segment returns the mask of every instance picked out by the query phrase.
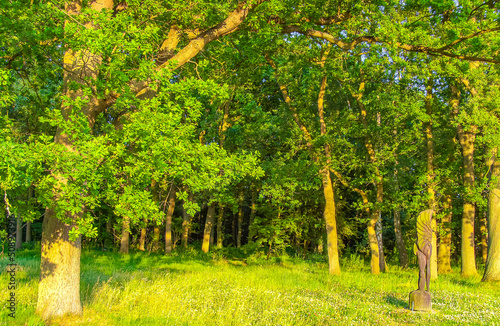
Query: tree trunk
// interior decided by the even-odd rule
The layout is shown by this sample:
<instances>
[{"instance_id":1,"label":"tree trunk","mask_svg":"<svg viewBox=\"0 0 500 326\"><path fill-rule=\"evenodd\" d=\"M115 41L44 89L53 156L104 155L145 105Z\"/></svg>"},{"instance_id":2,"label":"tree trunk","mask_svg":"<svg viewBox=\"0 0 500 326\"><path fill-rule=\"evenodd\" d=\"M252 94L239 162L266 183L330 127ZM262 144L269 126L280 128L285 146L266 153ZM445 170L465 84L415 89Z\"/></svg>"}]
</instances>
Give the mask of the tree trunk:
<instances>
[{"instance_id":1,"label":"tree trunk","mask_svg":"<svg viewBox=\"0 0 500 326\"><path fill-rule=\"evenodd\" d=\"M239 201L238 218L238 222L237 241L237 246L238 248L241 247L242 230L243 218L243 207L244 195L242 189L239 194Z\"/></svg>"},{"instance_id":2,"label":"tree trunk","mask_svg":"<svg viewBox=\"0 0 500 326\"><path fill-rule=\"evenodd\" d=\"M22 218L20 213L18 211L16 222L16 230L15 245L15 249L17 250L21 250L22 248Z\"/></svg>"},{"instance_id":3,"label":"tree trunk","mask_svg":"<svg viewBox=\"0 0 500 326\"><path fill-rule=\"evenodd\" d=\"M159 249L160 230L160 227L157 225L155 225L153 231L152 252L157 252Z\"/></svg>"},{"instance_id":4,"label":"tree trunk","mask_svg":"<svg viewBox=\"0 0 500 326\"><path fill-rule=\"evenodd\" d=\"M26 243L30 243L31 241L31 226L32 222L28 221L26 225L26 234L25 241Z\"/></svg>"},{"instance_id":5,"label":"tree trunk","mask_svg":"<svg viewBox=\"0 0 500 326\"><path fill-rule=\"evenodd\" d=\"M438 248L438 274L446 274L452 272L451 265L451 230L452 208L452 199L451 194L447 193L444 198L444 203L443 207L445 214L442 218L441 225L440 244Z\"/></svg>"},{"instance_id":6,"label":"tree trunk","mask_svg":"<svg viewBox=\"0 0 500 326\"><path fill-rule=\"evenodd\" d=\"M408 258L406 247L402 234L401 223L401 213L399 209L395 209L394 212L394 227L396 240L396 244L398 249L399 259L400 266L404 268L408 268L409 263Z\"/></svg>"},{"instance_id":7,"label":"tree trunk","mask_svg":"<svg viewBox=\"0 0 500 326\"><path fill-rule=\"evenodd\" d=\"M147 234L147 229L145 225L143 228L142 226L140 233L139 246L139 250L141 251L145 251L145 242ZM147 219L146 218L145 223L147 223Z\"/></svg>"},{"instance_id":8,"label":"tree trunk","mask_svg":"<svg viewBox=\"0 0 500 326\"><path fill-rule=\"evenodd\" d=\"M462 229L461 235L462 237L461 245L462 259L462 269L461 273L463 277L473 276L477 274L475 262L474 220L475 218L475 205L470 198L470 194L473 190L475 177L473 161L475 133L474 130L464 131L462 127L459 124L459 137L463 152L464 176L465 196L463 208Z\"/></svg>"},{"instance_id":9,"label":"tree trunk","mask_svg":"<svg viewBox=\"0 0 500 326\"><path fill-rule=\"evenodd\" d=\"M256 190L252 190L251 195L251 210L249 220L249 228L248 242L253 242L253 237L255 236L255 232L253 224L254 222L256 210Z\"/></svg>"},{"instance_id":10,"label":"tree trunk","mask_svg":"<svg viewBox=\"0 0 500 326\"><path fill-rule=\"evenodd\" d=\"M379 247L376 232L376 224L378 220L378 213L372 210L370 219L367 227L368 237L370 247L371 257L371 273L375 275L380 274L380 258Z\"/></svg>"},{"instance_id":11,"label":"tree trunk","mask_svg":"<svg viewBox=\"0 0 500 326\"><path fill-rule=\"evenodd\" d=\"M205 226L204 231L204 236L202 246L202 251L206 253L209 251L209 247L211 230L213 225L215 212L215 203L211 203L208 208L207 213Z\"/></svg>"},{"instance_id":12,"label":"tree trunk","mask_svg":"<svg viewBox=\"0 0 500 326\"><path fill-rule=\"evenodd\" d=\"M461 252L462 258L461 275L465 277L477 275L475 263L474 229L475 209L474 203L470 199L473 190L475 178L473 160L475 135L476 129L475 125L469 126L469 130L465 130L463 125L459 123L457 127L457 132L463 155L463 170L464 168L463 182L465 190L464 198L463 211L461 234ZM456 85L451 86L453 97L451 103L453 116L458 117L459 111L459 102L460 92Z\"/></svg>"},{"instance_id":13,"label":"tree trunk","mask_svg":"<svg viewBox=\"0 0 500 326\"><path fill-rule=\"evenodd\" d=\"M182 229L182 248L187 249L189 234L189 230L190 226L191 218L187 212L183 203L183 208L182 212L183 216ZM190 192L188 198L188 202L192 202L194 198L194 194Z\"/></svg>"},{"instance_id":14,"label":"tree trunk","mask_svg":"<svg viewBox=\"0 0 500 326\"><path fill-rule=\"evenodd\" d=\"M481 251L482 263L486 263L487 259L488 243L487 220L487 212L483 211L481 215L480 224L480 228L479 226L480 231L481 241Z\"/></svg>"},{"instance_id":15,"label":"tree trunk","mask_svg":"<svg viewBox=\"0 0 500 326\"><path fill-rule=\"evenodd\" d=\"M126 216L123 219L122 224L121 241L119 253L129 254L130 238L130 218Z\"/></svg>"},{"instance_id":16,"label":"tree trunk","mask_svg":"<svg viewBox=\"0 0 500 326\"><path fill-rule=\"evenodd\" d=\"M169 203L168 210L166 215L165 224L165 254L170 254L172 251L172 231L171 231L173 212L174 214L176 195L176 191L173 186L170 192L169 199L168 198Z\"/></svg>"},{"instance_id":17,"label":"tree trunk","mask_svg":"<svg viewBox=\"0 0 500 326\"><path fill-rule=\"evenodd\" d=\"M219 213L217 223L217 246L218 248L222 248L223 246L223 232L222 228L223 224L223 219L224 207L222 203L220 203L219 206Z\"/></svg>"},{"instance_id":18,"label":"tree trunk","mask_svg":"<svg viewBox=\"0 0 500 326\"><path fill-rule=\"evenodd\" d=\"M425 100L426 112L429 117L429 121L425 123L426 148L427 164L427 182L428 204L429 209L436 211L436 196L435 183L436 185L434 167L435 145L433 138L432 123L432 104L433 96L432 91L433 83L432 79L429 79L426 88L426 96ZM432 247L430 266L431 281L438 278L437 255L437 239L436 234L435 219L433 219L433 231L431 243Z\"/></svg>"},{"instance_id":19,"label":"tree trunk","mask_svg":"<svg viewBox=\"0 0 500 326\"><path fill-rule=\"evenodd\" d=\"M500 281L500 161L497 156L497 152L495 149L494 154L494 162L490 168L491 178L490 191L488 197L488 252L484 275L483 276L482 281Z\"/></svg>"},{"instance_id":20,"label":"tree trunk","mask_svg":"<svg viewBox=\"0 0 500 326\"><path fill-rule=\"evenodd\" d=\"M332 274L339 275L341 271L340 268L338 252L338 244L336 222L336 211L334 193L334 189L331 181L330 174L329 170L325 168L321 171L323 180L323 188L325 200L324 218L326 223L327 241L328 254L329 264L329 273Z\"/></svg>"},{"instance_id":21,"label":"tree trunk","mask_svg":"<svg viewBox=\"0 0 500 326\"><path fill-rule=\"evenodd\" d=\"M81 315L82 309L80 298L80 266L81 244L81 236L74 241L69 241L69 231L74 227L64 223L55 217L55 212L51 209L46 209L43 224L41 246L42 244L41 269L37 306L36 311L43 319L70 314Z\"/></svg>"}]
</instances>

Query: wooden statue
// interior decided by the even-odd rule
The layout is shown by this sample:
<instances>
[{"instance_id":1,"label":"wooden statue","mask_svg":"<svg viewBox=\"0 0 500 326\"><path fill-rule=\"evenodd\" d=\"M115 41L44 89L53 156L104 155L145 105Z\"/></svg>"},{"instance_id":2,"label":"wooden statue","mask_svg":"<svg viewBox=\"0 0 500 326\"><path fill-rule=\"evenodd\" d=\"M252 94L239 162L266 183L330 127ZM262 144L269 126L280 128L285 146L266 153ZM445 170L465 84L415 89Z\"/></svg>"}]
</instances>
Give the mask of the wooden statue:
<instances>
[{"instance_id":1,"label":"wooden statue","mask_svg":"<svg viewBox=\"0 0 500 326\"><path fill-rule=\"evenodd\" d=\"M429 291L431 272L430 268L431 254L433 249L432 246L432 222L433 210L428 210L421 212L417 219L417 238L414 245L414 253L418 256L419 271L418 290L411 292L409 304L411 310L420 310L424 311L431 310L431 299Z\"/></svg>"}]
</instances>

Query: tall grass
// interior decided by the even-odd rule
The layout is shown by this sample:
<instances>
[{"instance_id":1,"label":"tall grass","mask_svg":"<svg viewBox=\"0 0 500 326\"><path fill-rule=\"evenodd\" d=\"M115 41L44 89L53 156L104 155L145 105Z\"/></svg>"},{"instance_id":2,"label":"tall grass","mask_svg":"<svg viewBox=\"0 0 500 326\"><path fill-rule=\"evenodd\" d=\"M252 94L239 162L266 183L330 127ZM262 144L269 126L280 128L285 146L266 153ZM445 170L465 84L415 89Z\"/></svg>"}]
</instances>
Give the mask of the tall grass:
<instances>
[{"instance_id":1,"label":"tall grass","mask_svg":"<svg viewBox=\"0 0 500 326\"><path fill-rule=\"evenodd\" d=\"M50 325L398 325L402 324L413 325L500 325L500 283L481 283L479 278L461 279L457 271L449 275L442 275L431 284L433 311L429 313L410 312L407 308L408 293L417 287L418 270L402 270L393 266L388 273L376 276L370 274L369 266L356 256L343 261L342 276L329 276L326 261L320 257L305 261L288 257L273 258L269 261L252 256L248 259L230 259L218 252L206 254L191 252L169 256L141 253L123 255L86 250L82 256L81 295L84 311L82 317L65 317L52 320ZM0 312L0 325L45 325L35 314L40 257L35 251L24 251L17 256L19 267L17 275L19 287L16 291L18 303L15 321L10 320L3 306L7 299L6 258L0 259L0 298L2 308Z\"/></svg>"}]
</instances>

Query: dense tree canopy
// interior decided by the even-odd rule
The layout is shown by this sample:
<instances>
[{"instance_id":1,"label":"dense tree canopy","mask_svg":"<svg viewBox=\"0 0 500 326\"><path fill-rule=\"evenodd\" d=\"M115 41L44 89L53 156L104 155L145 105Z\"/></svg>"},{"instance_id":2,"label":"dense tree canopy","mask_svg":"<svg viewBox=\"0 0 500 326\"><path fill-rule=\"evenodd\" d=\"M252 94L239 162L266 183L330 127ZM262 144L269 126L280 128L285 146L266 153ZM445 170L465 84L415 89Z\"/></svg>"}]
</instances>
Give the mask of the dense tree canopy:
<instances>
[{"instance_id":1,"label":"dense tree canopy","mask_svg":"<svg viewBox=\"0 0 500 326\"><path fill-rule=\"evenodd\" d=\"M476 275L476 263L487 263L483 280L500 280L500 209L496 195L499 191L499 121L500 5L494 1L298 1L294 0L204 1L136 0L116 1L13 0L0 3L0 184L4 209L37 226L43 220L43 233L34 231L34 239L42 243L41 276L37 311L44 319L68 313L81 314L79 284L81 244L109 249L159 251L159 240L165 241L165 254L191 245L208 252L215 245L242 247L269 255L286 251L298 254L318 253L327 255L331 274L341 273L341 256L355 253L371 261L372 274L383 272L392 262L407 266L416 233L416 216L422 210L433 209L437 220L434 243L438 245L431 265L433 276L451 271L450 265L460 262L463 276Z\"/></svg>"}]
</instances>

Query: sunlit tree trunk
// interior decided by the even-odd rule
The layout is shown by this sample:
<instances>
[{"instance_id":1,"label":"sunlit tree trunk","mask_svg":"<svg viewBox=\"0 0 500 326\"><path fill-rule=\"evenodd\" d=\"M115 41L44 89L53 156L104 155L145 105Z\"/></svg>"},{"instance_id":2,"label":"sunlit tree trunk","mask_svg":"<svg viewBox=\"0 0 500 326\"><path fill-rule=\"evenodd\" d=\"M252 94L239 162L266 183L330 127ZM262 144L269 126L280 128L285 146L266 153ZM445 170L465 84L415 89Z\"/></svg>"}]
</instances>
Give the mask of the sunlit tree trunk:
<instances>
[{"instance_id":1,"label":"sunlit tree trunk","mask_svg":"<svg viewBox=\"0 0 500 326\"><path fill-rule=\"evenodd\" d=\"M222 231L223 221L224 207L222 203L220 203L219 206L219 213L217 221L217 246L218 248L222 248L223 244L223 229Z\"/></svg>"},{"instance_id":2,"label":"sunlit tree trunk","mask_svg":"<svg viewBox=\"0 0 500 326\"><path fill-rule=\"evenodd\" d=\"M215 209L215 203L211 203L208 208L206 218L203 241L202 246L202 251L206 253L209 251L209 247L210 239L211 232L214 221Z\"/></svg>"},{"instance_id":3,"label":"sunlit tree trunk","mask_svg":"<svg viewBox=\"0 0 500 326\"><path fill-rule=\"evenodd\" d=\"M435 152L435 144L433 136L432 123L432 112L433 92L432 94L433 83L432 79L429 79L426 86L426 93L425 102L426 112L430 120L424 124L424 129L426 140L427 175L427 182L428 204L429 209L436 211L436 197L434 164ZM436 224L434 217L433 222L433 231L431 244L432 246L430 268L431 279L438 279L437 247Z\"/></svg>"},{"instance_id":4,"label":"sunlit tree trunk","mask_svg":"<svg viewBox=\"0 0 500 326\"><path fill-rule=\"evenodd\" d=\"M126 216L124 218L123 216L122 226L121 239L120 248L119 252L122 253L128 254L129 253L130 239L130 218Z\"/></svg>"},{"instance_id":5,"label":"sunlit tree trunk","mask_svg":"<svg viewBox=\"0 0 500 326\"><path fill-rule=\"evenodd\" d=\"M500 281L500 161L498 158L497 148L492 153L494 160L490 168L490 191L488 197L488 217L487 215L488 223L488 252L484 275L483 276L482 281Z\"/></svg>"},{"instance_id":6,"label":"sunlit tree trunk","mask_svg":"<svg viewBox=\"0 0 500 326\"><path fill-rule=\"evenodd\" d=\"M70 314L82 314L82 308L80 298L80 271L81 237L73 241L69 241L69 231L74 227L73 223L81 217L81 213L75 213L69 217L73 222L66 224L57 219L53 210L48 207L44 217L42 239L41 277L40 277L38 298L36 311L43 319ZM95 80L97 76L97 68L101 61L101 55L91 53L87 50L83 51L74 51L69 49L65 52L62 64L64 68L63 73L64 88L65 94L72 100L85 96L82 90L71 90L67 87L71 81L80 84L86 84L85 78ZM92 128L96 117L105 107L103 101L91 96L86 107L82 108L82 113L87 117L90 129ZM53 142L63 145L70 151L75 151L68 136L59 127ZM100 11L105 8L113 9L113 0L100 0L90 4L90 8ZM68 3L65 9L69 16L78 13L81 9L78 2ZM66 103L62 104L62 115L67 121L73 108ZM91 29L96 27L89 22L85 27ZM67 182L61 178L57 177L60 182Z\"/></svg>"},{"instance_id":7,"label":"sunlit tree trunk","mask_svg":"<svg viewBox=\"0 0 500 326\"><path fill-rule=\"evenodd\" d=\"M329 270L330 274L340 274L340 268L338 252L338 240L336 218L336 213L334 193L334 189L331 181L330 174L329 170L325 169L322 171L323 183L323 187L325 202L324 217L326 225L327 237L327 243L329 263Z\"/></svg>"},{"instance_id":8,"label":"sunlit tree trunk","mask_svg":"<svg viewBox=\"0 0 500 326\"><path fill-rule=\"evenodd\" d=\"M176 193L175 186L173 186L170 192L168 200L168 208L165 220L165 254L170 254L172 251L172 233L171 229L172 223L172 219L175 207Z\"/></svg>"},{"instance_id":9,"label":"sunlit tree trunk","mask_svg":"<svg viewBox=\"0 0 500 326\"><path fill-rule=\"evenodd\" d=\"M481 211L481 217L479 223L479 227L481 239L481 253L482 263L486 263L487 259L488 243L487 222L487 212L485 211Z\"/></svg>"},{"instance_id":10,"label":"sunlit tree trunk","mask_svg":"<svg viewBox=\"0 0 500 326\"><path fill-rule=\"evenodd\" d=\"M160 227L157 225L155 225L153 229L153 234L152 247L151 251L156 252L160 249L159 239L160 241Z\"/></svg>"},{"instance_id":11,"label":"sunlit tree trunk","mask_svg":"<svg viewBox=\"0 0 500 326\"><path fill-rule=\"evenodd\" d=\"M140 231L139 246L139 250L141 251L145 251L145 243L147 234L147 230L146 226L143 226ZM147 224L147 219L145 219L144 222L145 223Z\"/></svg>"},{"instance_id":12,"label":"sunlit tree trunk","mask_svg":"<svg viewBox=\"0 0 500 326\"><path fill-rule=\"evenodd\" d=\"M451 265L451 231L452 209L452 199L451 194L447 193L444 197L444 201L443 205L444 215L441 220L441 231L439 239L440 239L440 244L438 248L438 274L444 274L452 272Z\"/></svg>"}]
</instances>

